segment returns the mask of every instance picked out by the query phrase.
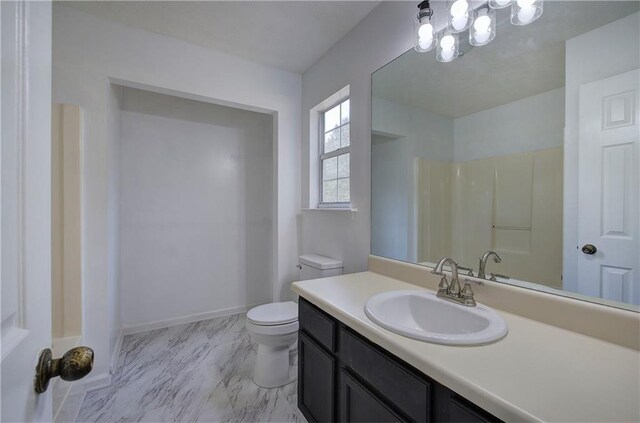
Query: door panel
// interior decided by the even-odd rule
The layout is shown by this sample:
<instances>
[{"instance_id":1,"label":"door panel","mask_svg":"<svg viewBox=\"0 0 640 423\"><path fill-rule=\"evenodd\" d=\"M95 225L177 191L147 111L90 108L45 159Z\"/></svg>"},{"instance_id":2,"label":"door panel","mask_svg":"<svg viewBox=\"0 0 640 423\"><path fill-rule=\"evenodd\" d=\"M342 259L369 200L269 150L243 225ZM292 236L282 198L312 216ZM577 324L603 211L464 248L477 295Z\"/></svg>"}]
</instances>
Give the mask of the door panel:
<instances>
[{"instance_id":1,"label":"door panel","mask_svg":"<svg viewBox=\"0 0 640 423\"><path fill-rule=\"evenodd\" d=\"M579 203L578 228L579 232L579 248L587 244L593 244L598 250L594 253L579 253L578 266L578 291L584 294L627 303L640 304L640 240L639 236L640 186L640 144L639 107L640 73L638 69L580 86Z\"/></svg>"},{"instance_id":2,"label":"door panel","mask_svg":"<svg viewBox=\"0 0 640 423\"><path fill-rule=\"evenodd\" d=\"M1 368L2 374L1 421L51 421L51 394L36 395L34 389L34 375L39 351L50 346L51 338L51 213L50 196L51 162L51 3L45 2L14 1L0 3L1 52L2 56L0 126L2 137L2 189L0 193L2 207L0 240L1 258L2 318L1 335L2 345Z\"/></svg>"}]
</instances>

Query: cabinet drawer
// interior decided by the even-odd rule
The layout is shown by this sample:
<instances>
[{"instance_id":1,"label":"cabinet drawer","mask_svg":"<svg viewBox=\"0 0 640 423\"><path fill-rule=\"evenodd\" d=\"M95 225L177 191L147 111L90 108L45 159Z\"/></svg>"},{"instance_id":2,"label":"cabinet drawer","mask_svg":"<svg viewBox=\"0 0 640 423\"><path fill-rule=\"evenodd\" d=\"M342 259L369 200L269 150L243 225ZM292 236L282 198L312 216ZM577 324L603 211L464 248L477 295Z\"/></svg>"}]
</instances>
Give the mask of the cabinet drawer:
<instances>
[{"instance_id":1,"label":"cabinet drawer","mask_svg":"<svg viewBox=\"0 0 640 423\"><path fill-rule=\"evenodd\" d=\"M370 346L358 335L342 327L340 331L340 357L343 366L350 369L354 372L376 391L397 407L400 411L414 421L425 422L430 421L431 395L431 382L412 373L411 369L391 360L387 353Z\"/></svg>"},{"instance_id":2,"label":"cabinet drawer","mask_svg":"<svg viewBox=\"0 0 640 423\"><path fill-rule=\"evenodd\" d=\"M300 329L313 338L331 352L335 352L335 344L336 322L325 313L307 301L300 297L299 302L299 324Z\"/></svg>"},{"instance_id":3,"label":"cabinet drawer","mask_svg":"<svg viewBox=\"0 0 640 423\"><path fill-rule=\"evenodd\" d=\"M343 370L340 376L340 422L368 423L389 422L401 422L405 420L401 418L367 389L350 376L347 372Z\"/></svg>"},{"instance_id":4,"label":"cabinet drawer","mask_svg":"<svg viewBox=\"0 0 640 423\"><path fill-rule=\"evenodd\" d=\"M301 332L299 332L298 345L298 406L308 421L313 422L332 422L335 418L335 403L334 398L336 363L334 358L312 340Z\"/></svg>"}]
</instances>

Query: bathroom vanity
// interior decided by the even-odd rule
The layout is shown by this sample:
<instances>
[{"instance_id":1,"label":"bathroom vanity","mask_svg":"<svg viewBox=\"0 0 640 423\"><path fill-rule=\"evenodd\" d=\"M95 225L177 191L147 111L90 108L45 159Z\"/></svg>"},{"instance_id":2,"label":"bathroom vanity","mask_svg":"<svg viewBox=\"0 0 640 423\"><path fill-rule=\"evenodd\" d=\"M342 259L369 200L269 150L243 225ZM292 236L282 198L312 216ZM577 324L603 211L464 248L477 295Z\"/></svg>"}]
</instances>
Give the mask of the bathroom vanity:
<instances>
[{"instance_id":1,"label":"bathroom vanity","mask_svg":"<svg viewBox=\"0 0 640 423\"><path fill-rule=\"evenodd\" d=\"M636 313L513 287L489 281L475 289L478 302L492 308L504 318L510 330L505 338L491 344L476 346L458 346L440 345L409 338L380 327L367 317L364 309L368 299L383 292L421 289L434 292L439 280L424 267L371 256L369 266L372 271L293 283L292 288L300 296L299 309L298 394L299 408L310 421L640 421L640 355L637 336L640 322ZM610 330L600 331L598 321L603 328L617 327L628 336L619 339Z\"/></svg>"},{"instance_id":2,"label":"bathroom vanity","mask_svg":"<svg viewBox=\"0 0 640 423\"><path fill-rule=\"evenodd\" d=\"M500 420L367 339L348 326L324 312L309 302L301 298L299 304L299 328L298 349L299 353L298 382L298 405L308 421L377 422L401 422L408 421L431 422L494 422Z\"/></svg>"}]
</instances>

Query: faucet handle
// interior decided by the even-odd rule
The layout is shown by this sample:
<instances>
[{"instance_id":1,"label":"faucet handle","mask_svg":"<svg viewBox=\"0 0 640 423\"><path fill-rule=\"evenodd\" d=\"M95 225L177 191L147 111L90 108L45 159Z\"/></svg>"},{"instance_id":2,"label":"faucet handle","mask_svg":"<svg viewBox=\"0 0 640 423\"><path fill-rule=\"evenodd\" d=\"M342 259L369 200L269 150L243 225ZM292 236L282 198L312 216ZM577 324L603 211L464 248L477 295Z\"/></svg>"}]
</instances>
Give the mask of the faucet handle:
<instances>
[{"instance_id":1,"label":"faucet handle","mask_svg":"<svg viewBox=\"0 0 640 423\"><path fill-rule=\"evenodd\" d=\"M460 295L461 295L462 298L473 298L474 293L472 289L470 284L469 284L468 280L466 280Z\"/></svg>"},{"instance_id":2,"label":"faucet handle","mask_svg":"<svg viewBox=\"0 0 640 423\"><path fill-rule=\"evenodd\" d=\"M474 276L473 269L468 267L462 266L458 266L458 269L462 271L467 271L467 276L475 277Z\"/></svg>"},{"instance_id":3,"label":"faucet handle","mask_svg":"<svg viewBox=\"0 0 640 423\"><path fill-rule=\"evenodd\" d=\"M446 292L449 290L449 284L446 278L447 277L443 275L438 286L439 290L439 291Z\"/></svg>"},{"instance_id":4,"label":"faucet handle","mask_svg":"<svg viewBox=\"0 0 640 423\"><path fill-rule=\"evenodd\" d=\"M469 282L469 280L465 280L465 283L463 288L460 294L460 298L463 300L465 305L471 306L475 306L476 302L474 298L474 293Z\"/></svg>"}]
</instances>

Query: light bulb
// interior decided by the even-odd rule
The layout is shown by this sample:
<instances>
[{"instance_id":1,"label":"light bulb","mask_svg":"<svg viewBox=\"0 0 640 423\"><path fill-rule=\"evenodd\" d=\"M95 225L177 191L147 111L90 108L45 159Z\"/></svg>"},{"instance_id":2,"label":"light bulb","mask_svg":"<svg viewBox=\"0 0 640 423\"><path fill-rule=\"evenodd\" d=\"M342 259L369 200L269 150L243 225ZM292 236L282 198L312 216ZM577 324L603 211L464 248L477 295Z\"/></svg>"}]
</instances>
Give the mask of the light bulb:
<instances>
[{"instance_id":1,"label":"light bulb","mask_svg":"<svg viewBox=\"0 0 640 423\"><path fill-rule=\"evenodd\" d=\"M433 41L433 38L419 38L418 43L420 48L424 50L428 49L432 45Z\"/></svg>"},{"instance_id":2,"label":"light bulb","mask_svg":"<svg viewBox=\"0 0 640 423\"><path fill-rule=\"evenodd\" d=\"M488 31L484 32L476 32L474 36L474 39L477 44L480 45L487 43L491 35L492 34Z\"/></svg>"},{"instance_id":3,"label":"light bulb","mask_svg":"<svg viewBox=\"0 0 640 423\"><path fill-rule=\"evenodd\" d=\"M527 25L538 19L542 15L543 9L543 0L518 0L512 5L511 16L511 23L517 25Z\"/></svg>"},{"instance_id":4,"label":"light bulb","mask_svg":"<svg viewBox=\"0 0 640 423\"><path fill-rule=\"evenodd\" d=\"M454 37L450 34L443 37L440 43L441 51L441 56L444 62L450 61L454 58L455 50L454 52L455 41Z\"/></svg>"},{"instance_id":5,"label":"light bulb","mask_svg":"<svg viewBox=\"0 0 640 423\"><path fill-rule=\"evenodd\" d=\"M451 9L451 15L454 17L463 17L465 16L469 6L467 0L457 0L452 4Z\"/></svg>"},{"instance_id":6,"label":"light bulb","mask_svg":"<svg viewBox=\"0 0 640 423\"><path fill-rule=\"evenodd\" d=\"M489 0L488 3L489 8L494 9L502 9L506 7L511 5L513 2L513 0Z\"/></svg>"},{"instance_id":7,"label":"light bulb","mask_svg":"<svg viewBox=\"0 0 640 423\"><path fill-rule=\"evenodd\" d=\"M451 26L457 31L463 31L466 25L468 20L467 17L463 16L457 16L452 18L451 22Z\"/></svg>"},{"instance_id":8,"label":"light bulb","mask_svg":"<svg viewBox=\"0 0 640 423\"><path fill-rule=\"evenodd\" d=\"M518 13L518 17L519 21L523 24L527 24L531 22L532 21L534 17L536 12L536 8L533 6L525 6L527 7L522 7Z\"/></svg>"},{"instance_id":9,"label":"light bulb","mask_svg":"<svg viewBox=\"0 0 640 423\"><path fill-rule=\"evenodd\" d=\"M429 40L430 43L433 39L433 27L431 23L428 22L421 25L418 30L418 36L420 39Z\"/></svg>"},{"instance_id":10,"label":"light bulb","mask_svg":"<svg viewBox=\"0 0 640 423\"><path fill-rule=\"evenodd\" d=\"M451 27L456 31L462 31L467 28L468 20L468 14L467 14L469 7L467 0L456 0L451 7Z\"/></svg>"},{"instance_id":11,"label":"light bulb","mask_svg":"<svg viewBox=\"0 0 640 423\"><path fill-rule=\"evenodd\" d=\"M478 46L487 44L495 38L495 12L491 9L486 7L478 9L477 14L472 27L469 33L469 41L471 45Z\"/></svg>"},{"instance_id":12,"label":"light bulb","mask_svg":"<svg viewBox=\"0 0 640 423\"><path fill-rule=\"evenodd\" d=\"M454 55L454 51L453 50L449 50L445 51L443 50L441 54L443 61L447 62L452 60Z\"/></svg>"},{"instance_id":13,"label":"light bulb","mask_svg":"<svg viewBox=\"0 0 640 423\"><path fill-rule=\"evenodd\" d=\"M536 0L517 0L517 5L521 8L525 8L533 6Z\"/></svg>"},{"instance_id":14,"label":"light bulb","mask_svg":"<svg viewBox=\"0 0 640 423\"><path fill-rule=\"evenodd\" d=\"M474 25L474 29L478 32L484 33L485 32L490 32L491 18L487 15L485 11L484 14L482 14L475 20Z\"/></svg>"},{"instance_id":15,"label":"light bulb","mask_svg":"<svg viewBox=\"0 0 640 423\"><path fill-rule=\"evenodd\" d=\"M453 36L449 34L450 35L445 35L442 39L440 43L440 45L443 51L453 51L453 48L455 44L455 40Z\"/></svg>"}]
</instances>

